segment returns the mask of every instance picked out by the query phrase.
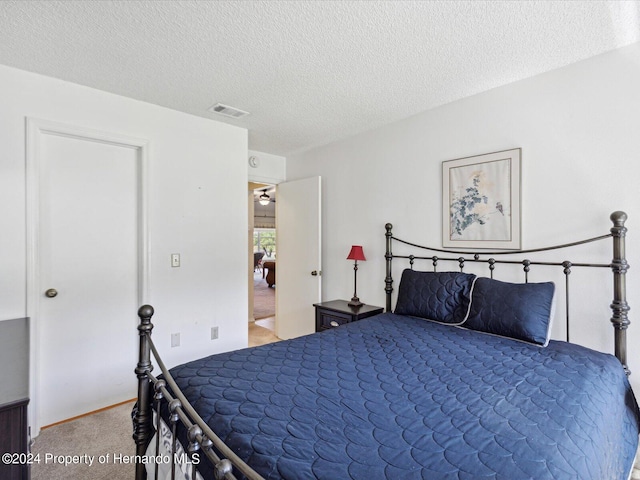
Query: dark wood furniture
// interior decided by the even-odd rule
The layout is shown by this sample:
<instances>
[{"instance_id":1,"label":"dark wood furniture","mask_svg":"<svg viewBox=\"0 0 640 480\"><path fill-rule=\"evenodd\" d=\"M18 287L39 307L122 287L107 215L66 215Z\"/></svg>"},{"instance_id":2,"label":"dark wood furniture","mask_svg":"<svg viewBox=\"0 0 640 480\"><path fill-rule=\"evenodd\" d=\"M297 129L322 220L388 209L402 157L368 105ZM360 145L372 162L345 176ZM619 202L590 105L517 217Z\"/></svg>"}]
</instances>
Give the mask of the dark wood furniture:
<instances>
[{"instance_id":1,"label":"dark wood furniture","mask_svg":"<svg viewBox=\"0 0 640 480\"><path fill-rule=\"evenodd\" d=\"M353 307L348 305L349 302L345 300L334 300L315 304L316 312L316 332L334 328L343 324L352 322L383 313L384 309L380 307L363 304L359 307Z\"/></svg>"},{"instance_id":2,"label":"dark wood furniture","mask_svg":"<svg viewBox=\"0 0 640 480\"><path fill-rule=\"evenodd\" d=\"M0 442L0 453L5 454L27 454L29 450L29 441L27 417L29 367L29 327L28 318L0 321L0 376ZM0 461L0 478L10 480L25 480L30 478L30 468L23 458L13 458L16 462L8 465Z\"/></svg>"},{"instance_id":3,"label":"dark wood furniture","mask_svg":"<svg viewBox=\"0 0 640 480\"><path fill-rule=\"evenodd\" d=\"M276 282L276 261L263 261L263 278L265 278L265 271L266 273L266 281L269 287L272 287Z\"/></svg>"},{"instance_id":4,"label":"dark wood furniture","mask_svg":"<svg viewBox=\"0 0 640 480\"><path fill-rule=\"evenodd\" d=\"M256 271L255 270L262 271L262 260L264 256L264 252L254 252L254 273Z\"/></svg>"}]
</instances>

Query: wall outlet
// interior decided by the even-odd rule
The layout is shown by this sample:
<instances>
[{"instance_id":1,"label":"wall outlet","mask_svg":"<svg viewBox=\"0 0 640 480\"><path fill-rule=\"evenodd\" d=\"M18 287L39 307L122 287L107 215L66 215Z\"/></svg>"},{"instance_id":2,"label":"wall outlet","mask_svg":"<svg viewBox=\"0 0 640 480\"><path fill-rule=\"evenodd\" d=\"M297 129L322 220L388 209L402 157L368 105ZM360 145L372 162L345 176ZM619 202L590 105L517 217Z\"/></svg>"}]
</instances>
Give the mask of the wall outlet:
<instances>
[{"instance_id":1,"label":"wall outlet","mask_svg":"<svg viewBox=\"0 0 640 480\"><path fill-rule=\"evenodd\" d=\"M180 346L180 333L173 333L175 334L171 334L171 347L176 347Z\"/></svg>"},{"instance_id":2,"label":"wall outlet","mask_svg":"<svg viewBox=\"0 0 640 480\"><path fill-rule=\"evenodd\" d=\"M218 339L219 333L219 327L216 326L211 328L211 340Z\"/></svg>"}]
</instances>

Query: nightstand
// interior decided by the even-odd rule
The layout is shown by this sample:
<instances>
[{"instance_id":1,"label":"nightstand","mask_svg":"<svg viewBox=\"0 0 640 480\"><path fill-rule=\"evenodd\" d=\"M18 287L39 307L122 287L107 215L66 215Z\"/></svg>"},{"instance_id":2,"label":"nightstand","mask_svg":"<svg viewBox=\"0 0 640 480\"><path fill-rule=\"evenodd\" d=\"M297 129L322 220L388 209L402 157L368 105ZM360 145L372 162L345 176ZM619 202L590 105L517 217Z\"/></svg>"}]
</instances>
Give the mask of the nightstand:
<instances>
[{"instance_id":1,"label":"nightstand","mask_svg":"<svg viewBox=\"0 0 640 480\"><path fill-rule=\"evenodd\" d=\"M349 302L345 300L335 300L314 304L316 311L316 332L318 332L336 327L343 324L352 322L383 313L384 308L364 304L359 307L352 307L348 305Z\"/></svg>"},{"instance_id":2,"label":"nightstand","mask_svg":"<svg viewBox=\"0 0 640 480\"><path fill-rule=\"evenodd\" d=\"M22 460L29 452L29 435L27 417L27 410L29 391L29 322L27 318L0 321L0 365L4 365L0 372L0 425L0 453L16 455ZM0 463L0 478L10 480L26 480L30 478L30 465L23 460L14 464Z\"/></svg>"}]
</instances>

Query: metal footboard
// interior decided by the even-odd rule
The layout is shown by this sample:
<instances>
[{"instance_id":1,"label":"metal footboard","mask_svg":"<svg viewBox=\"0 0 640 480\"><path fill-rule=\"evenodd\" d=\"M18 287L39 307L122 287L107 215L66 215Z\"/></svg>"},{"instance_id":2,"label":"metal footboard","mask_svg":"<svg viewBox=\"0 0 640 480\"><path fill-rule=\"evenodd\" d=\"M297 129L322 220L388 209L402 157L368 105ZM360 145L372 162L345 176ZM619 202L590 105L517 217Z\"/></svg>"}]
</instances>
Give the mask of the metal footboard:
<instances>
[{"instance_id":1,"label":"metal footboard","mask_svg":"<svg viewBox=\"0 0 640 480\"><path fill-rule=\"evenodd\" d=\"M147 450L154 433L160 431L161 418L160 413L162 402L167 402L170 415L170 426L172 433L172 450L169 460L172 480L176 479L177 443L177 427L179 422L186 428L189 443L186 447L188 460L191 465L190 477L194 480L198 477L196 466L200 461L202 454L206 456L213 466L215 480L235 480L234 469L248 480L261 480L262 478L227 446L210 428L195 411L177 386L160 357L151 338L153 326L151 319L155 310L149 304L139 308L140 323L138 327L140 344L139 359L135 372L138 378L138 397L137 410L133 418L134 428L133 438L136 444L136 480L147 480L146 464L154 464L154 479L158 478L159 462L147 461ZM157 378L151 372L153 368L151 361L151 354L159 367L164 378ZM159 433L155 443L155 458L161 457ZM153 407L157 413L155 423L153 419Z\"/></svg>"}]
</instances>

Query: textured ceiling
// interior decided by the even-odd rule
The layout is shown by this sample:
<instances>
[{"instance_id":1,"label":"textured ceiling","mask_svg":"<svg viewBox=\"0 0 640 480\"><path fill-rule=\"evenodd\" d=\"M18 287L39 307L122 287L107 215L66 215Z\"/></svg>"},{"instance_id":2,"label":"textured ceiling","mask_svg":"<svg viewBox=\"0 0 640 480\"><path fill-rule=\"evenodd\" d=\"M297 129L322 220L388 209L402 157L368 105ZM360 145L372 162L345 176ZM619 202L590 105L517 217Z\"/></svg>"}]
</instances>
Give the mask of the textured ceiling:
<instances>
[{"instance_id":1,"label":"textured ceiling","mask_svg":"<svg viewBox=\"0 0 640 480\"><path fill-rule=\"evenodd\" d=\"M304 1L0 1L0 63L248 128L250 149L286 156L359 133L492 88L548 71L640 40L640 2L633 1ZM206 110L217 101L252 113L241 119L225 119Z\"/></svg>"}]
</instances>

